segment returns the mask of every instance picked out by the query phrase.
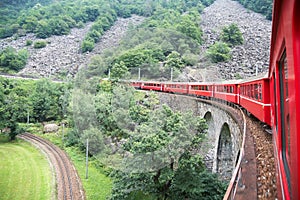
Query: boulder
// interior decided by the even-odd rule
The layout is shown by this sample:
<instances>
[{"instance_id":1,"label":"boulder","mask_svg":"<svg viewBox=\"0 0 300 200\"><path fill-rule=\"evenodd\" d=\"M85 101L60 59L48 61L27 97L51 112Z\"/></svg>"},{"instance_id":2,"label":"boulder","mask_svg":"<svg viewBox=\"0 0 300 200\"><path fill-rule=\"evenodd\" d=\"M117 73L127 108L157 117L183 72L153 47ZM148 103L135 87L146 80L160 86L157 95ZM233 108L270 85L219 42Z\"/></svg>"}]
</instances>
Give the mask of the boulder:
<instances>
[{"instance_id":1,"label":"boulder","mask_svg":"<svg viewBox=\"0 0 300 200\"><path fill-rule=\"evenodd\" d=\"M50 133L57 132L59 130L59 126L55 124L46 124L45 126L44 124L43 133Z\"/></svg>"}]
</instances>

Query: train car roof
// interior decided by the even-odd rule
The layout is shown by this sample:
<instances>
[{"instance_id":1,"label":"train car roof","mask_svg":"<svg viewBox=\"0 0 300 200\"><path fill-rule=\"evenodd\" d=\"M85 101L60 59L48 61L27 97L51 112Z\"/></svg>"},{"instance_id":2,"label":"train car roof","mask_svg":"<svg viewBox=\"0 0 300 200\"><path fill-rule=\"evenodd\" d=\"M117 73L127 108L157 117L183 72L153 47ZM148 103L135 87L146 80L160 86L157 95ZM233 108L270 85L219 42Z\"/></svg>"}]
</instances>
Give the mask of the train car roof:
<instances>
[{"instance_id":1,"label":"train car roof","mask_svg":"<svg viewBox=\"0 0 300 200\"><path fill-rule=\"evenodd\" d=\"M251 77L246 79L244 79L239 83L244 83L256 81L266 79L268 79L268 73L263 73L265 74L259 74L261 75Z\"/></svg>"}]
</instances>

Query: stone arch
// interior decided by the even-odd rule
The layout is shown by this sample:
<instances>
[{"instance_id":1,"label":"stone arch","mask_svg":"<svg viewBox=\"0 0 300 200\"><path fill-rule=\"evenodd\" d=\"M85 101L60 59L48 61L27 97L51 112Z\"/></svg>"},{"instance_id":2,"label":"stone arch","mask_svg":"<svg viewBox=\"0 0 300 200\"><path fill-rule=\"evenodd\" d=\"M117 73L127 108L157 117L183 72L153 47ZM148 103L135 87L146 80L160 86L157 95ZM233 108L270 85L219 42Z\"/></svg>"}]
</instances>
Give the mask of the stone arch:
<instances>
[{"instance_id":1,"label":"stone arch","mask_svg":"<svg viewBox=\"0 0 300 200\"><path fill-rule=\"evenodd\" d=\"M209 137L213 137L214 134L215 136L215 126L213 117L211 112L209 111L205 113L204 118L206 121L208 125L208 135Z\"/></svg>"},{"instance_id":2,"label":"stone arch","mask_svg":"<svg viewBox=\"0 0 300 200\"><path fill-rule=\"evenodd\" d=\"M235 160L233 158L233 143L231 135L231 132L228 123L224 123L222 126L219 137L217 152L217 170L216 168L217 173L219 173L224 180L230 180L234 168L234 164Z\"/></svg>"},{"instance_id":3,"label":"stone arch","mask_svg":"<svg viewBox=\"0 0 300 200\"><path fill-rule=\"evenodd\" d=\"M205 119L208 125L208 129L207 134L208 144L212 144L211 145L207 145L207 153L205 157L204 158L205 163L208 170L213 171L214 160L215 158L214 154L215 150L215 145L213 145L216 139L216 134L217 134L215 130L216 129L214 119L211 111L207 111L204 116L203 118Z\"/></svg>"},{"instance_id":4,"label":"stone arch","mask_svg":"<svg viewBox=\"0 0 300 200\"><path fill-rule=\"evenodd\" d=\"M212 121L212 113L209 111L205 113L204 118L208 123L211 119Z\"/></svg>"}]
</instances>

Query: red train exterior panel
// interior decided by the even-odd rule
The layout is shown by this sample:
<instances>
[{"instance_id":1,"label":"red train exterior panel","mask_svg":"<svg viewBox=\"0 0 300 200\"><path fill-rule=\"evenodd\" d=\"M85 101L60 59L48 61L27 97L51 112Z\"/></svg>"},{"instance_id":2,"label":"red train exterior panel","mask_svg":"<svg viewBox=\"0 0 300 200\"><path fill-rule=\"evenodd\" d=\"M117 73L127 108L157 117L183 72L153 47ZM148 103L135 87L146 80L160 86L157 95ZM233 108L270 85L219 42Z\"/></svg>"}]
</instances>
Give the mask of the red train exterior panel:
<instances>
[{"instance_id":1,"label":"red train exterior panel","mask_svg":"<svg viewBox=\"0 0 300 200\"><path fill-rule=\"evenodd\" d=\"M271 113L274 144L274 150L277 163L278 171L277 179L279 199L300 199L300 187L299 183L300 177L299 167L300 163L300 130L299 126L300 118L300 28L299 24L300 16L300 1L296 0L283 1L275 0L273 11L273 22L269 71L270 81Z\"/></svg>"},{"instance_id":2,"label":"red train exterior panel","mask_svg":"<svg viewBox=\"0 0 300 200\"><path fill-rule=\"evenodd\" d=\"M209 97L213 97L213 84L209 83L189 83L189 94L193 96Z\"/></svg>"},{"instance_id":3,"label":"red train exterior panel","mask_svg":"<svg viewBox=\"0 0 300 200\"><path fill-rule=\"evenodd\" d=\"M164 90L166 92L181 94L188 94L189 90L188 84L184 83L165 83L164 86L165 87Z\"/></svg>"},{"instance_id":4,"label":"red train exterior panel","mask_svg":"<svg viewBox=\"0 0 300 200\"><path fill-rule=\"evenodd\" d=\"M220 99L234 103L238 103L238 84L228 84L224 83L226 84L215 84L214 87L214 97Z\"/></svg>"},{"instance_id":5,"label":"red train exterior panel","mask_svg":"<svg viewBox=\"0 0 300 200\"><path fill-rule=\"evenodd\" d=\"M269 125L271 125L270 112L270 104L269 79L267 78L261 78L255 80L244 82L240 84L240 102L239 104L252 114L261 121Z\"/></svg>"}]
</instances>

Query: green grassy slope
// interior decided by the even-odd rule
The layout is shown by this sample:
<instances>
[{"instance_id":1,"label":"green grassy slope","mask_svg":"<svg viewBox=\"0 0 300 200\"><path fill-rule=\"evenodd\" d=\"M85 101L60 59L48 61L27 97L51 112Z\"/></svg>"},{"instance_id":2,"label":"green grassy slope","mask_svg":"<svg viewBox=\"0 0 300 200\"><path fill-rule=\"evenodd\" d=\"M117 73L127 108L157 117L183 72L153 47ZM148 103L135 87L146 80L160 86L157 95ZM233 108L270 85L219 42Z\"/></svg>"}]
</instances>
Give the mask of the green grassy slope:
<instances>
[{"instance_id":1,"label":"green grassy slope","mask_svg":"<svg viewBox=\"0 0 300 200\"><path fill-rule=\"evenodd\" d=\"M25 141L20 140L13 142L6 142L0 134L0 200L12 200L10 199L18 200L30 200L44 200L53 199L54 185L50 168L47 160L43 154L38 150Z\"/></svg>"}]
</instances>

